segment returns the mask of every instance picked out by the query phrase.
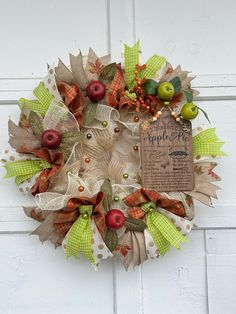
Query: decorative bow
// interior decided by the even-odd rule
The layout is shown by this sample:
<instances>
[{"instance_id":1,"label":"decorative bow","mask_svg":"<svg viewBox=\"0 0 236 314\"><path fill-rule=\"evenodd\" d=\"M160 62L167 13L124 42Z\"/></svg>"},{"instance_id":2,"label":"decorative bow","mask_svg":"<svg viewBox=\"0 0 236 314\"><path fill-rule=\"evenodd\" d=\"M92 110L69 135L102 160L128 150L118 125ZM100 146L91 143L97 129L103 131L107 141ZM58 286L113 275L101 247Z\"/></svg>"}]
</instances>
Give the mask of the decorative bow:
<instances>
[{"instance_id":1,"label":"decorative bow","mask_svg":"<svg viewBox=\"0 0 236 314\"><path fill-rule=\"evenodd\" d=\"M46 191L49 187L51 178L57 174L60 169L64 166L64 157L62 153L61 152L57 152L51 151L46 148L42 148L33 152L35 156L40 158L50 166L42 170L33 187L32 188L32 195L36 195L37 193L41 193Z\"/></svg>"},{"instance_id":2,"label":"decorative bow","mask_svg":"<svg viewBox=\"0 0 236 314\"><path fill-rule=\"evenodd\" d=\"M78 230L78 221L82 219L82 215L85 219L86 217L84 224L80 223L83 227L84 232L81 236L83 242L78 241L84 244L86 241L86 252L89 252L91 247L91 241L87 241L90 236L90 223L92 219L93 219L102 237L104 237L105 227L105 212L102 205L104 194L101 192L97 194L97 195L90 199L84 198L73 198L69 200L66 207L58 211L45 210L41 210L39 214L35 215L35 208L29 208L27 211L27 215L32 217L39 221L40 221L39 216L44 218L43 220L37 229L32 233L38 235L41 241L50 240L55 246L61 245L63 240L68 232L72 229L74 233L69 233L71 241L76 244L69 244L68 255L74 255L75 247L78 248L77 242L79 238L78 234L74 232L74 230ZM84 254L80 248L76 252L76 257L79 251ZM87 211L88 216L84 215ZM87 216L89 221L86 222ZM92 213L90 212L92 207Z\"/></svg>"},{"instance_id":3,"label":"decorative bow","mask_svg":"<svg viewBox=\"0 0 236 314\"><path fill-rule=\"evenodd\" d=\"M219 142L219 140L215 133L216 132L216 128L209 128L201 132L193 137L193 149L194 155L195 157L208 156L212 156L216 157L219 156L223 156L227 155L221 150L222 145L223 146L224 142Z\"/></svg>"},{"instance_id":4,"label":"decorative bow","mask_svg":"<svg viewBox=\"0 0 236 314\"><path fill-rule=\"evenodd\" d=\"M83 122L82 112L84 108L85 104L85 98L82 93L80 89L77 85L73 84L70 85L64 82L58 82L57 84L58 90L65 104L68 108L71 113L73 113L76 119L79 122L80 126Z\"/></svg>"},{"instance_id":5,"label":"decorative bow","mask_svg":"<svg viewBox=\"0 0 236 314\"><path fill-rule=\"evenodd\" d=\"M66 253L67 257L73 256L77 258L79 252L87 258L94 264L95 260L92 253L92 218L94 218L97 226L103 233L105 228L105 213L102 207L102 201L104 196L104 192L100 192L95 199L89 200L72 199L68 201L68 207L79 211L79 218L74 222L69 231L68 239L66 247ZM99 202L97 206L93 205Z\"/></svg>"},{"instance_id":6,"label":"decorative bow","mask_svg":"<svg viewBox=\"0 0 236 314\"><path fill-rule=\"evenodd\" d=\"M175 247L176 249L180 249L181 242L187 242L187 238L180 233L177 229L173 223L164 215L158 211L157 207L166 208L164 209L168 210L173 213L179 212L183 215L184 209L181 201L169 199L162 197L159 193L145 189L140 189L125 198L124 201L127 206L132 206L128 211L129 215L135 218L145 217L148 229L152 236L155 243L156 244L161 255L163 255L169 251L171 245Z\"/></svg>"},{"instance_id":7,"label":"decorative bow","mask_svg":"<svg viewBox=\"0 0 236 314\"><path fill-rule=\"evenodd\" d=\"M49 107L51 102L54 98L49 92L47 88L45 87L43 82L40 82L38 86L33 90L34 95L36 96L37 100L29 100L24 98L20 98L18 102L19 105L21 109L25 106L28 110L37 112L44 117Z\"/></svg>"}]
</instances>

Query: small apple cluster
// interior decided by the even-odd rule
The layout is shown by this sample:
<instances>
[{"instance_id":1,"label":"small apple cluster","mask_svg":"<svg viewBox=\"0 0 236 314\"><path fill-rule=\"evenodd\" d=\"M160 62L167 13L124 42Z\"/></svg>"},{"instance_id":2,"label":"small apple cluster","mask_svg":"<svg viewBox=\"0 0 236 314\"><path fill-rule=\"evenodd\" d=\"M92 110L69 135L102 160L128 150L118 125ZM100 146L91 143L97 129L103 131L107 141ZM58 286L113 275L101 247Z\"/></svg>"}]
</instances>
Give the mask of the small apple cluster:
<instances>
[{"instance_id":1,"label":"small apple cluster","mask_svg":"<svg viewBox=\"0 0 236 314\"><path fill-rule=\"evenodd\" d=\"M134 73L134 79L136 83L133 89L129 90L129 93L134 93L135 95L133 102L134 103L136 112L139 112L141 108L144 112L148 112L153 114L153 120L159 119L162 113L162 108L170 106L170 103L174 96L176 91L174 85L170 82L165 81L159 84L159 83L152 79L141 78L142 76L141 70L145 70L146 66L145 64L141 66L137 64ZM198 114L198 108L192 101L188 101L181 109L180 115L173 111L171 113L173 117L177 122L181 121L180 117L186 120L190 120L196 118ZM155 106L152 106L153 97L157 98L156 99ZM158 110L158 105L161 107Z\"/></svg>"}]
</instances>

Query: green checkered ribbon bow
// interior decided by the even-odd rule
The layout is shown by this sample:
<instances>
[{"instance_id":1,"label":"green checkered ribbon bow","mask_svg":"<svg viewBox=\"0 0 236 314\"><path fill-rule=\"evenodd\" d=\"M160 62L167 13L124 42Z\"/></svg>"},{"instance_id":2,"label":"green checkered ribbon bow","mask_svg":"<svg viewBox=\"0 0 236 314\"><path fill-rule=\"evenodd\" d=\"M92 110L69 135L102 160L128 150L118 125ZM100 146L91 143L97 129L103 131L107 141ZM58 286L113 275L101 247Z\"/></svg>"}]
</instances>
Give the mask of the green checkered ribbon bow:
<instances>
[{"instance_id":1,"label":"green checkered ribbon bow","mask_svg":"<svg viewBox=\"0 0 236 314\"><path fill-rule=\"evenodd\" d=\"M212 156L216 157L219 156L223 156L227 155L221 150L222 145L223 146L224 142L219 142L219 140L215 133L217 129L213 128L211 128L201 132L193 137L193 148L194 156Z\"/></svg>"},{"instance_id":2,"label":"green checkered ribbon bow","mask_svg":"<svg viewBox=\"0 0 236 314\"><path fill-rule=\"evenodd\" d=\"M79 207L80 217L75 221L70 229L69 234L69 235L66 247L66 256L68 257L73 256L78 259L78 254L79 252L92 262L92 264L95 264L96 262L93 256L91 242L92 244L92 226L91 217L93 209L93 205L83 205Z\"/></svg>"},{"instance_id":3,"label":"green checkered ribbon bow","mask_svg":"<svg viewBox=\"0 0 236 314\"><path fill-rule=\"evenodd\" d=\"M18 101L20 108L24 107L24 106L31 111L35 111L39 113L40 115L45 116L51 102L54 98L49 92L47 88L45 87L43 82L39 82L41 83L35 88L33 92L37 99L38 100L29 100L24 98L20 98Z\"/></svg>"},{"instance_id":4,"label":"green checkered ribbon bow","mask_svg":"<svg viewBox=\"0 0 236 314\"><path fill-rule=\"evenodd\" d=\"M180 249L181 242L186 242L189 240L184 236L183 236L181 232L177 230L175 226L166 216L155 210L156 206L154 202L150 201L141 206L141 208L146 214L146 218L147 226L160 253L160 255L165 255L169 250L171 245L177 249Z\"/></svg>"},{"instance_id":5,"label":"green checkered ribbon bow","mask_svg":"<svg viewBox=\"0 0 236 314\"><path fill-rule=\"evenodd\" d=\"M51 168L51 164L46 161L42 159L38 159L40 160L24 160L6 163L5 168L7 172L4 178L16 177L15 182L16 180L16 184L20 184L24 181L31 178L32 177L36 174L44 169Z\"/></svg>"},{"instance_id":6,"label":"green checkered ribbon bow","mask_svg":"<svg viewBox=\"0 0 236 314\"><path fill-rule=\"evenodd\" d=\"M124 57L125 73L128 89L132 89L133 88L135 84L135 80L134 79L135 77L134 72L136 69L136 65L139 64L140 60L139 61L140 46L139 41L132 47L130 47L125 44L124 47ZM146 68L140 71L139 79L146 78L148 79L153 77L157 70L161 69L164 64L166 60L165 58L157 55L153 55L146 63Z\"/></svg>"}]
</instances>

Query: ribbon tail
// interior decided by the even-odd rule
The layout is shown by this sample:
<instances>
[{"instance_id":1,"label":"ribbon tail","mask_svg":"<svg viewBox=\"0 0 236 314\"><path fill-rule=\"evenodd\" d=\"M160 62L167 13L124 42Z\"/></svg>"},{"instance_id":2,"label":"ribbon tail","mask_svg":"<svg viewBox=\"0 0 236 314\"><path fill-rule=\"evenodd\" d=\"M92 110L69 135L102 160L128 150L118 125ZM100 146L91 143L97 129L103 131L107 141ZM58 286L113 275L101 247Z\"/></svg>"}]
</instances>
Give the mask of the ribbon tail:
<instances>
[{"instance_id":1,"label":"ribbon tail","mask_svg":"<svg viewBox=\"0 0 236 314\"><path fill-rule=\"evenodd\" d=\"M125 69L125 73L127 85L129 89L133 87L135 84L134 76L134 72L136 68L136 64L139 64L139 52L140 48L139 41L132 47L130 47L126 45L124 45L124 53Z\"/></svg>"},{"instance_id":2,"label":"ribbon tail","mask_svg":"<svg viewBox=\"0 0 236 314\"><path fill-rule=\"evenodd\" d=\"M152 224L152 229L153 229L152 233L150 229L150 231L153 237L153 232L154 234L154 241L158 241L159 242L155 242L161 255L163 255L167 252L169 251L170 245L176 248L176 249L180 249L180 246L182 242L188 242L188 239L179 231L177 229L173 223L164 215L158 212L151 212L153 213L148 213L149 219ZM161 234L162 238L158 235Z\"/></svg>"},{"instance_id":3,"label":"ribbon tail","mask_svg":"<svg viewBox=\"0 0 236 314\"><path fill-rule=\"evenodd\" d=\"M170 244L161 233L152 221L151 217L151 213L147 214L147 225L148 229L151 234L161 256L165 255L169 250L170 248Z\"/></svg>"},{"instance_id":4,"label":"ribbon tail","mask_svg":"<svg viewBox=\"0 0 236 314\"><path fill-rule=\"evenodd\" d=\"M145 78L149 78L147 79L154 77L154 76L158 69L159 71L165 63L166 59L164 57L156 55L153 55L146 63L146 69L142 72L142 76Z\"/></svg>"},{"instance_id":5,"label":"ribbon tail","mask_svg":"<svg viewBox=\"0 0 236 314\"><path fill-rule=\"evenodd\" d=\"M67 241L66 252L66 257L75 256L73 257L78 258L78 253L80 252L85 257L90 260L92 264L95 264L95 260L92 254L92 228L91 219L83 219L81 215L74 223L71 228L69 232L68 243Z\"/></svg>"}]
</instances>

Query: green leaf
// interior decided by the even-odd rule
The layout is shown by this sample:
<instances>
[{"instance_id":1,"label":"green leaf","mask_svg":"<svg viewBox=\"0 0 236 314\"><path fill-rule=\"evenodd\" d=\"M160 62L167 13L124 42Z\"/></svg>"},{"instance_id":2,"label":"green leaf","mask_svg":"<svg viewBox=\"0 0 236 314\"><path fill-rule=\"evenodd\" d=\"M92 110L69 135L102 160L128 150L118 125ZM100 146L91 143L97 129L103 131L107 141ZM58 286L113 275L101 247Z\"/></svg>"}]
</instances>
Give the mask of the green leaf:
<instances>
[{"instance_id":1,"label":"green leaf","mask_svg":"<svg viewBox=\"0 0 236 314\"><path fill-rule=\"evenodd\" d=\"M207 113L206 112L206 111L199 107L197 107L201 112L202 110L202 112L207 120L209 120L207 121L211 124L210 120Z\"/></svg>"},{"instance_id":2,"label":"green leaf","mask_svg":"<svg viewBox=\"0 0 236 314\"><path fill-rule=\"evenodd\" d=\"M187 102L192 102L193 100L193 94L190 92L186 91L184 92Z\"/></svg>"},{"instance_id":3,"label":"green leaf","mask_svg":"<svg viewBox=\"0 0 236 314\"><path fill-rule=\"evenodd\" d=\"M84 125L88 125L87 126L91 124L94 119L95 118L98 104L96 103L89 102L86 106L84 110L83 109L83 113Z\"/></svg>"},{"instance_id":4,"label":"green leaf","mask_svg":"<svg viewBox=\"0 0 236 314\"><path fill-rule=\"evenodd\" d=\"M116 71L116 63L111 63L104 67L99 76L99 81L106 85L107 84L109 84L113 79L115 75Z\"/></svg>"},{"instance_id":5,"label":"green leaf","mask_svg":"<svg viewBox=\"0 0 236 314\"><path fill-rule=\"evenodd\" d=\"M43 118L37 113L33 111L31 111L29 115L29 123L34 135L38 136L42 134L43 132Z\"/></svg>"},{"instance_id":6,"label":"green leaf","mask_svg":"<svg viewBox=\"0 0 236 314\"><path fill-rule=\"evenodd\" d=\"M125 220L125 226L127 230L134 231L139 231L139 232L143 231L147 227L144 221L140 219L130 218L126 217Z\"/></svg>"},{"instance_id":7,"label":"green leaf","mask_svg":"<svg viewBox=\"0 0 236 314\"><path fill-rule=\"evenodd\" d=\"M101 187L101 192L103 192L104 193L103 206L106 211L110 211L109 210L111 206L112 200L112 187L109 179L105 179L107 180L104 180L104 182Z\"/></svg>"},{"instance_id":8,"label":"green leaf","mask_svg":"<svg viewBox=\"0 0 236 314\"><path fill-rule=\"evenodd\" d=\"M146 94L151 95L156 95L157 93L157 88L159 84L154 80L152 79L147 79L142 86L142 88Z\"/></svg>"},{"instance_id":9,"label":"green leaf","mask_svg":"<svg viewBox=\"0 0 236 314\"><path fill-rule=\"evenodd\" d=\"M66 144L73 145L75 143L79 142L83 139L84 135L82 132L78 131L70 131L66 132L62 134L62 138L61 142L62 144Z\"/></svg>"},{"instance_id":10,"label":"green leaf","mask_svg":"<svg viewBox=\"0 0 236 314\"><path fill-rule=\"evenodd\" d=\"M176 94L180 93L182 86L181 81L179 77L174 77L170 82L174 87L175 91L175 95Z\"/></svg>"},{"instance_id":11,"label":"green leaf","mask_svg":"<svg viewBox=\"0 0 236 314\"><path fill-rule=\"evenodd\" d=\"M105 236L105 240L104 240L106 245L111 252L113 252L115 249L118 243L118 237L116 231L109 229L107 229L106 232Z\"/></svg>"}]
</instances>

